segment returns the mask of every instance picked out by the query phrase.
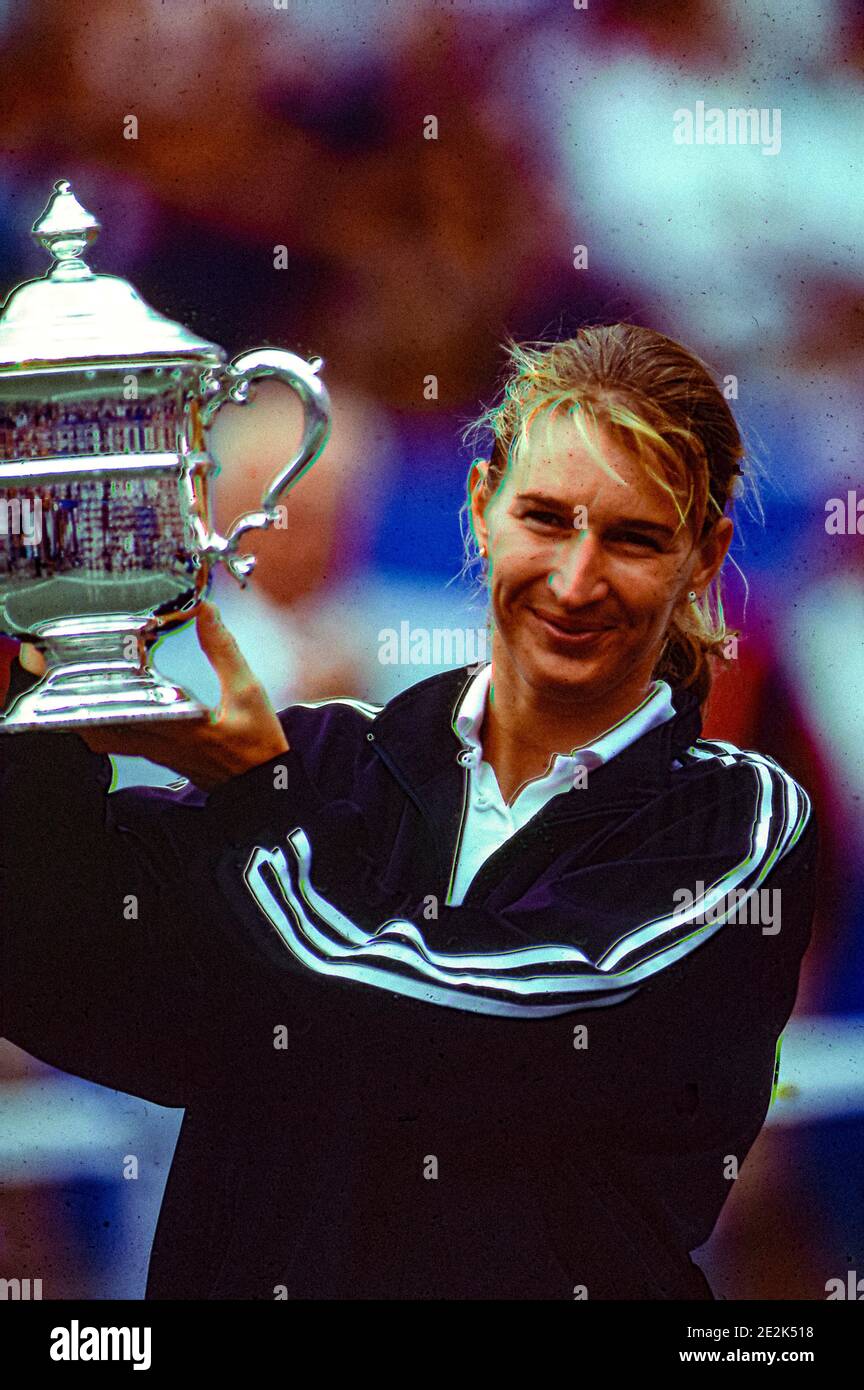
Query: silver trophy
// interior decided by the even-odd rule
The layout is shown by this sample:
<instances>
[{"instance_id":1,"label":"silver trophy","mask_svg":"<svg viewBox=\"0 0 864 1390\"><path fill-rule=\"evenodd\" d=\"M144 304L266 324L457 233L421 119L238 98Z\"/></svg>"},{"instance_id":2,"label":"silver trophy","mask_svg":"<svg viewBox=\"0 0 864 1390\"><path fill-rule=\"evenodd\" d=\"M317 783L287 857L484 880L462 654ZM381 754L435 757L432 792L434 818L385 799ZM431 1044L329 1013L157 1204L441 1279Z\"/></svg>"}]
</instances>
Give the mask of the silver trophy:
<instances>
[{"instance_id":1,"label":"silver trophy","mask_svg":"<svg viewBox=\"0 0 864 1390\"><path fill-rule=\"evenodd\" d=\"M316 374L323 364L275 348L255 349L227 362L225 351L151 309L124 279L94 273L82 258L101 226L77 201L67 181L60 181L31 232L55 261L44 277L16 287L0 312L0 630L41 648L47 672L0 720L0 730L74 729L86 725L202 717L206 707L148 665L153 642L188 622L209 590L214 563L222 562L243 588L255 557L238 553L238 543L248 531L270 527L280 516L278 500L321 454L330 429L329 395ZM258 510L244 513L223 537L211 525L211 481L219 471L207 449L207 429L222 403L248 401L253 380L270 377L282 381L299 395L305 413L299 450L267 487Z\"/></svg>"}]
</instances>

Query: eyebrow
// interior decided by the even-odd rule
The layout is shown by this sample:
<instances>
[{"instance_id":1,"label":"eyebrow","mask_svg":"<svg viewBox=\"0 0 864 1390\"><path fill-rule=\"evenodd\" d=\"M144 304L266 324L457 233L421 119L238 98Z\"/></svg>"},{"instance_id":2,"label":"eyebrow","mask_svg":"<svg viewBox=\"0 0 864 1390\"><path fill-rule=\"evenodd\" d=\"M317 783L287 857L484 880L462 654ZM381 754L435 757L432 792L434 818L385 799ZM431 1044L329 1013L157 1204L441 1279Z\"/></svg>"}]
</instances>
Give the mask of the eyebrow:
<instances>
[{"instance_id":1,"label":"eyebrow","mask_svg":"<svg viewBox=\"0 0 864 1390\"><path fill-rule=\"evenodd\" d=\"M655 522L642 518L630 518L624 517L617 520L616 525L648 531L671 538L676 534L674 529L661 523ZM516 494L516 500L532 501L561 511L568 512L574 509L560 499L546 494L529 492Z\"/></svg>"}]
</instances>

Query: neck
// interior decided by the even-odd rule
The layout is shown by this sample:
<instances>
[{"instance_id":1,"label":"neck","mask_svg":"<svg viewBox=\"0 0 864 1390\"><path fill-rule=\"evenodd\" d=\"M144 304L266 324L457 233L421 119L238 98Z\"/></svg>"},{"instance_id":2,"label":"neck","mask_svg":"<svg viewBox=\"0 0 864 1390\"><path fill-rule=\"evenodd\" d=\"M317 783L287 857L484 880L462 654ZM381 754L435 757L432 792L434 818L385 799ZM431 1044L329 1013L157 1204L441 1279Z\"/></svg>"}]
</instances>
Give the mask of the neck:
<instances>
[{"instance_id":1,"label":"neck","mask_svg":"<svg viewBox=\"0 0 864 1390\"><path fill-rule=\"evenodd\" d=\"M540 691L528 685L507 660L497 660L493 650L491 684L480 736L485 760L493 766L503 798L509 802L525 782L545 774L554 755L588 745L636 708L649 692L651 680L631 681L613 691L594 696L581 694L566 701L552 698L548 690Z\"/></svg>"}]
</instances>

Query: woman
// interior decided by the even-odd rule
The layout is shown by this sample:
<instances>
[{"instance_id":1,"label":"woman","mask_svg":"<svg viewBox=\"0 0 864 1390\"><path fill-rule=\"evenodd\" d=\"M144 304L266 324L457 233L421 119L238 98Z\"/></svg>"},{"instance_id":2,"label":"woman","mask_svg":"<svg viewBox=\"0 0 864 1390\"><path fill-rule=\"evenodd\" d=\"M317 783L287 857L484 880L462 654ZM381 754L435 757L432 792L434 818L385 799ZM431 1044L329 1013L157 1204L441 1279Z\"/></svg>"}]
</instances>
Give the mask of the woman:
<instances>
[{"instance_id":1,"label":"woman","mask_svg":"<svg viewBox=\"0 0 864 1390\"><path fill-rule=\"evenodd\" d=\"M811 926L817 833L807 793L770 758L698 737L714 658L725 650L719 574L734 530L728 512L745 453L731 411L703 365L680 345L647 329L622 324L583 330L570 342L513 350L503 399L477 423L495 434L491 458L473 463L467 484L472 538L487 564L492 626L491 664L442 672L411 687L382 708L343 698L292 706L276 715L212 608L202 607L197 633L223 687L219 714L200 725L2 738L4 1034L50 1064L186 1111L154 1243L148 1298L711 1299L711 1289L689 1252L705 1242L767 1113L778 1039L790 1014ZM111 751L145 755L187 775L186 789L108 791Z\"/></svg>"}]
</instances>

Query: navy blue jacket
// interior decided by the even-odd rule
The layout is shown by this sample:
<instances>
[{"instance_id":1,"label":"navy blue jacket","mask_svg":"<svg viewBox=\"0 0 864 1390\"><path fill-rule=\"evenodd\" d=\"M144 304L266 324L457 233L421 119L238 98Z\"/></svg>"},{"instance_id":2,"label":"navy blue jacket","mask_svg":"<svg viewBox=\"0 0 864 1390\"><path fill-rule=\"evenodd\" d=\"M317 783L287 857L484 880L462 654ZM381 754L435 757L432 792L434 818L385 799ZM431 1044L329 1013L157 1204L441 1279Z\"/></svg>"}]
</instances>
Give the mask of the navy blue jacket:
<instances>
[{"instance_id":1,"label":"navy blue jacket","mask_svg":"<svg viewBox=\"0 0 864 1390\"><path fill-rule=\"evenodd\" d=\"M111 765L73 733L0 735L3 1035L54 1067L186 1111L151 1253L148 1298L337 1299L711 1299L711 1289L688 1253L706 1240L769 1108L778 1039L791 1012L814 909L817 830L807 793L770 758L700 738L700 707L688 691L674 691L675 716L587 775L587 785L556 796L483 864L459 907L446 905L469 786L452 720L471 672L460 667L415 684L382 708L346 699L291 706L279 715L292 749L214 790L134 788L110 793Z\"/></svg>"}]
</instances>

